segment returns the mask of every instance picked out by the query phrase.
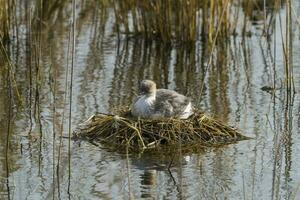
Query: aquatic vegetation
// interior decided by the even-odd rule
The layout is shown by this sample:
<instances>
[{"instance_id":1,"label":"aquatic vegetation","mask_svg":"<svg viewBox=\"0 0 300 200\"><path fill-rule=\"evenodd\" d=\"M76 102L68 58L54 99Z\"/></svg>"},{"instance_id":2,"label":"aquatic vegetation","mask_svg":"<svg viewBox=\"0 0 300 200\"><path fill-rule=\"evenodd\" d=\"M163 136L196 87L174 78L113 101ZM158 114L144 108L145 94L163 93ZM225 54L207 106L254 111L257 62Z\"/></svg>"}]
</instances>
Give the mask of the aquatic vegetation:
<instances>
[{"instance_id":1,"label":"aquatic vegetation","mask_svg":"<svg viewBox=\"0 0 300 200\"><path fill-rule=\"evenodd\" d=\"M113 0L117 31L119 34L136 35L140 34L149 39L159 39L167 43L174 41L178 43L189 42L193 42L199 39L199 32L204 36L202 39L208 37L210 42L212 42L214 36L220 31L220 35L226 37L230 36L231 32L230 28L231 20L229 15L231 0L224 1L220 0L216 0L210 1L206 0L200 1L195 0L183 1L162 0L154 1L149 1L145 0L139 1L131 0L119 1Z\"/></svg>"},{"instance_id":2,"label":"aquatic vegetation","mask_svg":"<svg viewBox=\"0 0 300 200\"><path fill-rule=\"evenodd\" d=\"M199 145L207 147L216 146L233 143L242 140L249 139L249 137L243 136L238 130L223 123L197 110L192 116L185 120L177 119L173 118L152 120L142 119L137 119L132 117L129 111L124 111L119 115L99 114L91 117L86 121L77 127L72 138L78 138L87 139L94 142L98 141L114 145L120 148L128 147L129 149L137 151L147 148L159 147L166 145L180 145L184 146Z\"/></svg>"},{"instance_id":3,"label":"aquatic vegetation","mask_svg":"<svg viewBox=\"0 0 300 200\"><path fill-rule=\"evenodd\" d=\"M9 1L4 0L0 0L0 39L4 41L10 40L9 39L9 35L10 29L9 24L10 26L10 18L11 16L9 15L10 11Z\"/></svg>"},{"instance_id":4,"label":"aquatic vegetation","mask_svg":"<svg viewBox=\"0 0 300 200\"><path fill-rule=\"evenodd\" d=\"M245 199L256 198L248 196L250 190L262 192L257 188L265 185L257 181L260 174L264 174L269 168L263 163L261 173L257 164L268 157L268 164L273 162L273 182L269 175L262 178L263 182L272 183L272 198L285 198L279 195L297 179L288 173L298 166L293 152L298 141L296 136L298 111L291 113L299 103L294 94L295 89L294 76L298 77L298 62L295 66L292 59L297 60L299 25L299 5L298 1L260 0L100 0L91 1L39 0L24 1L17 0L0 0L0 84L2 108L1 121L3 155L2 164L7 167L2 178L8 181L12 174L15 163L10 161L13 157L12 152L16 151L17 156L34 164L27 166L20 165L22 170L37 169L39 176L54 183L41 183L40 187L49 188L49 195L43 199L50 199L59 196L59 192L69 191L70 186L63 188L67 180L72 179L71 171L78 168L70 163L73 150L79 150L71 140L70 134L78 121L81 121L92 113L100 111L109 113L115 106L132 104L139 79L151 78L163 87L177 90L193 98L196 106L221 119L220 121L200 112L184 124L174 119L163 121L134 120L123 115L96 115L76 134L91 141L104 141L117 147L121 146L140 149L166 146L175 144L176 148L170 148L181 156L184 146L188 148L195 142L202 147L229 144L246 138L238 131L225 123L230 122L248 134L255 134L255 139L220 148L207 148L211 151L222 151L215 161L219 162L224 158L230 167L224 167L222 162L215 171L232 169L250 172L249 168L253 166L253 174L245 174ZM11 188L13 194L35 194L39 192L22 187L25 192L16 191L22 183L13 181L1 189L8 192ZM223 154L229 149L235 149L231 160ZM245 147L252 159L238 155ZM246 162L247 167L234 164L240 159ZM37 183L27 177L26 183ZM220 183L221 190L228 187ZM240 179L239 175L233 175L234 179ZM297 196L297 188L292 188ZM28 173L16 173L24 175Z\"/></svg>"}]
</instances>

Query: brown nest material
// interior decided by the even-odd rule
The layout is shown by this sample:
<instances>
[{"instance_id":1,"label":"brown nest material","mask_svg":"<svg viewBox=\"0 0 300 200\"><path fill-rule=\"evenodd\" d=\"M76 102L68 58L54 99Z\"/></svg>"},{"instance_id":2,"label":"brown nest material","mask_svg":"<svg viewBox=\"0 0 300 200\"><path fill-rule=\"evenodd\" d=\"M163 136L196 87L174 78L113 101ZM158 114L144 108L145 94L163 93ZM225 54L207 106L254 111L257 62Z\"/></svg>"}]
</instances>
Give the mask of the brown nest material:
<instances>
[{"instance_id":1,"label":"brown nest material","mask_svg":"<svg viewBox=\"0 0 300 200\"><path fill-rule=\"evenodd\" d=\"M73 134L75 139L80 138L87 139L94 142L102 142L120 147L128 147L132 149L138 150L166 145L188 145L192 146L196 144L203 146L218 146L232 143L250 138L244 136L235 129L199 111L195 112L191 117L185 120L171 118L167 119L154 120L144 119L136 119L131 116L129 111L123 111L120 115L101 114L93 115L86 121L78 126L78 127Z\"/></svg>"}]
</instances>

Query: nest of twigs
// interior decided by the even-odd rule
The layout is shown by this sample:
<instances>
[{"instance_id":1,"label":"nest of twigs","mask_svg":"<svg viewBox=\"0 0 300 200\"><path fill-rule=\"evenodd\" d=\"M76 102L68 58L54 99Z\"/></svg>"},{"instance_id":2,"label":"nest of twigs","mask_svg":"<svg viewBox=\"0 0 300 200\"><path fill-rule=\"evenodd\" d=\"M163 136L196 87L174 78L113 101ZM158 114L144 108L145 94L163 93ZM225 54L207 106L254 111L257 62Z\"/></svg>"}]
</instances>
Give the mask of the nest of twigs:
<instances>
[{"instance_id":1,"label":"nest of twigs","mask_svg":"<svg viewBox=\"0 0 300 200\"><path fill-rule=\"evenodd\" d=\"M128 147L135 150L156 147L164 145L193 145L198 144L204 146L218 146L233 143L242 140L248 139L248 137L244 136L235 129L199 111L186 120L176 119L173 118L156 120L138 119L132 117L129 111L122 111L119 115L103 114L92 115L88 120L81 124L79 126L74 132L74 138L80 138L87 139L94 142L102 142L120 147Z\"/></svg>"}]
</instances>

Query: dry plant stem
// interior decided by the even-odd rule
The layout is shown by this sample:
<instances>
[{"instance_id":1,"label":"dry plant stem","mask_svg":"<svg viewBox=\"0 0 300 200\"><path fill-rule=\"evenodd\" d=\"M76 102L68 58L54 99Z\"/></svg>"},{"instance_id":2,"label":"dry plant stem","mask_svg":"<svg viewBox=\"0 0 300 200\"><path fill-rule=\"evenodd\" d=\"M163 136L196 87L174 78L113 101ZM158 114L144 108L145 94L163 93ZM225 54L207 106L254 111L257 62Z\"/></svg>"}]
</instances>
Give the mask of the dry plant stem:
<instances>
[{"instance_id":1,"label":"dry plant stem","mask_svg":"<svg viewBox=\"0 0 300 200\"><path fill-rule=\"evenodd\" d=\"M292 29L291 20L291 2L290 0L286 0L286 13L287 11L286 18L286 29L285 33L286 33L285 37L286 41L285 56L285 68L286 78L285 76L287 87L287 94L288 96L289 95L289 91L290 91L292 87L292 83L291 78L292 80L291 72L292 72L291 68L292 50L292 35L291 27ZM287 97L288 99L289 97L287 96Z\"/></svg>"},{"instance_id":2,"label":"dry plant stem","mask_svg":"<svg viewBox=\"0 0 300 200\"><path fill-rule=\"evenodd\" d=\"M32 127L33 129L32 111L32 87L33 83L32 78L32 56L30 53L30 63L28 64L29 70L29 98L29 125L28 135L31 135ZM31 53L31 49L33 49L32 44L32 23L31 25L32 17L32 10L33 9L29 8L29 13L28 28L27 26L28 34L27 32L28 37L29 45L28 44ZM28 12L26 8L26 13ZM27 6L27 3L26 4Z\"/></svg>"},{"instance_id":3,"label":"dry plant stem","mask_svg":"<svg viewBox=\"0 0 300 200\"><path fill-rule=\"evenodd\" d=\"M72 113L72 98L73 80L73 74L75 62L75 50L76 46L75 39L76 21L76 0L73 0L72 3L72 17L73 21L72 26L72 59L70 75L70 85L69 89L70 93L69 102L69 125L68 138L69 136L68 143L68 168L69 166L68 175L68 194L70 195L71 176L71 137Z\"/></svg>"},{"instance_id":4,"label":"dry plant stem","mask_svg":"<svg viewBox=\"0 0 300 200\"><path fill-rule=\"evenodd\" d=\"M12 71L13 69L13 64L12 64L10 59L5 48L3 43L1 39L0 42L2 54L4 54L4 56L8 64L8 68L9 68L8 70L10 71L11 81L13 82L15 90L17 97L17 98L22 105L22 100L18 89L17 86L17 84Z\"/></svg>"},{"instance_id":5,"label":"dry plant stem","mask_svg":"<svg viewBox=\"0 0 300 200\"><path fill-rule=\"evenodd\" d=\"M101 141L119 146L124 146L129 147L133 150L142 150L146 148L151 147L155 144L156 147L161 145L161 142L172 145L177 144L189 145L192 144L200 144L208 146L212 146L224 144L227 144L248 138L242 135L234 129L218 121L199 112L196 112L193 116L186 120L173 119L157 120L134 119L128 116L128 112L120 113L121 117L102 114L97 116L97 115L84 122L77 130L75 128L74 137L85 138L89 140Z\"/></svg>"},{"instance_id":6,"label":"dry plant stem","mask_svg":"<svg viewBox=\"0 0 300 200\"><path fill-rule=\"evenodd\" d=\"M131 185L130 174L130 167L129 156L129 152L127 147L126 150L126 167L127 171L128 187L128 191L129 199L132 199Z\"/></svg>"},{"instance_id":7,"label":"dry plant stem","mask_svg":"<svg viewBox=\"0 0 300 200\"><path fill-rule=\"evenodd\" d=\"M11 74L11 68L9 68L7 74L8 81L7 81L9 85L8 86L8 94L9 98L8 107L8 114L7 131L6 142L5 153L6 171L6 178L7 196L9 200L10 198L10 194L9 177L10 170L9 167L10 167L9 160L9 143L11 127L12 109L12 97ZM0 42L2 43L1 40Z\"/></svg>"},{"instance_id":8,"label":"dry plant stem","mask_svg":"<svg viewBox=\"0 0 300 200\"><path fill-rule=\"evenodd\" d=\"M286 16L285 23L286 25L285 34L283 34L283 30L281 16L279 13L279 18L281 34L281 38L282 42L284 59L285 65L285 76L286 94L287 98L290 98L290 91L295 88L292 88L293 81L292 68L292 32L291 30L292 26L292 22L291 15L292 17L291 10L291 2L290 0L286 0ZM285 40L284 38L285 35Z\"/></svg>"},{"instance_id":9,"label":"dry plant stem","mask_svg":"<svg viewBox=\"0 0 300 200\"><path fill-rule=\"evenodd\" d=\"M10 19L11 15L10 14L9 15L11 6L10 5L10 1L2 0L0 0L0 19L0 38L1 42L5 42L10 40L10 36L9 32L10 28L10 24L11 20Z\"/></svg>"},{"instance_id":10,"label":"dry plant stem","mask_svg":"<svg viewBox=\"0 0 300 200\"><path fill-rule=\"evenodd\" d=\"M273 52L274 56L272 57L274 57L273 68L273 88L276 88L276 76L277 78L276 69L276 46L277 48L276 41L276 19L275 17L274 24L274 34L273 41L274 39L273 46ZM274 106L275 104L275 92L273 92L272 98L273 96Z\"/></svg>"},{"instance_id":11,"label":"dry plant stem","mask_svg":"<svg viewBox=\"0 0 300 200\"><path fill-rule=\"evenodd\" d=\"M220 29L222 24L223 19L227 9L229 2L229 0L226 0L225 6L224 7L222 11L221 17L217 27L216 34L212 43L210 57L209 55L209 60L207 64L206 68L204 72L203 78L199 95L199 102L201 101L204 85L205 79L212 62L213 54L215 47L217 38L219 34Z\"/></svg>"},{"instance_id":12,"label":"dry plant stem","mask_svg":"<svg viewBox=\"0 0 300 200\"><path fill-rule=\"evenodd\" d=\"M65 75L65 84L64 86L65 90L63 104L63 111L61 120L60 131L60 137L58 151L57 171L57 177L58 195L60 199L60 169L59 171L61 155L62 142L64 126L65 118L65 111L67 103L68 86L69 68L69 61L71 37L71 31L69 31L68 43L67 52L67 64Z\"/></svg>"},{"instance_id":13,"label":"dry plant stem","mask_svg":"<svg viewBox=\"0 0 300 200\"><path fill-rule=\"evenodd\" d=\"M57 72L57 68L55 64L53 71L52 69L53 82L54 81L53 85L51 84L53 99L53 105L52 109L53 113L53 123L52 127L53 135L53 147L52 145L53 151L52 150L53 158L52 156L53 162L52 160L53 164L52 166L53 168L53 176L52 174L53 182L53 186L52 190L53 194L53 200L55 199L55 189L56 184L55 177L55 161L56 153L55 155L56 133L55 127L56 121L56 96L57 78L58 74Z\"/></svg>"},{"instance_id":14,"label":"dry plant stem","mask_svg":"<svg viewBox=\"0 0 300 200\"><path fill-rule=\"evenodd\" d=\"M42 50L42 22L40 19L37 25L37 32L35 40L36 43L34 55L35 55L35 101L34 108L35 110L34 115L38 124L39 132L39 153L38 164L39 168L38 172L40 176L42 172L42 154L43 136L43 132L41 116L42 111L41 110L41 106L40 102L41 100L40 96L40 92L42 84L42 77L41 70L42 64L41 66ZM41 19L43 15L43 9L42 4L41 4L37 13L37 18ZM42 3L43 0L41 0Z\"/></svg>"},{"instance_id":15,"label":"dry plant stem","mask_svg":"<svg viewBox=\"0 0 300 200\"><path fill-rule=\"evenodd\" d=\"M113 0L113 7L116 20L115 25L117 34L123 33L128 36L137 36L141 35L146 39L158 39L164 43L168 44L173 43L183 44L184 43L190 43L190 44L198 39L198 33L199 29L197 25L200 21L199 17L201 10L206 13L203 15L203 24L202 31L206 30L210 30L208 34L213 38L215 25L215 22L219 20L219 16L215 17L214 16L220 13L224 5L222 1L215 1L217 0L200 2L198 0L182 1L163 0L153 1L144 0L138 1L129 0L119 1ZM222 31L226 35L229 31L225 30L229 27L227 22L223 21L224 27ZM206 10L210 10L207 13ZM211 21L207 20L211 18Z\"/></svg>"}]
</instances>

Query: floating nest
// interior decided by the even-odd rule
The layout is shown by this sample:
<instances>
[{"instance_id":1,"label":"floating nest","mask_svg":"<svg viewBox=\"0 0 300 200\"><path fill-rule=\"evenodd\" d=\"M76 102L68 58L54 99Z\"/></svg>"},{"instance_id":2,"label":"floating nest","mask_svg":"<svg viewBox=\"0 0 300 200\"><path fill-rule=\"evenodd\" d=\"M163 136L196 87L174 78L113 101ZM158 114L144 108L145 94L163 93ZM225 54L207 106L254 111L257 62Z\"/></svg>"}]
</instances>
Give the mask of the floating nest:
<instances>
[{"instance_id":1,"label":"floating nest","mask_svg":"<svg viewBox=\"0 0 300 200\"><path fill-rule=\"evenodd\" d=\"M130 149L139 150L164 146L169 145L181 145L182 147L186 147L198 145L207 147L210 146L218 146L226 144L234 143L241 140L250 139L240 133L236 129L208 116L202 112L198 111L186 120L170 118L168 119L153 120L145 119L138 119L131 116L130 111L120 111L118 115L104 114L102 113L91 116L88 120L78 126L76 130L73 133L73 138L78 139L86 139L93 142L100 142L112 145L118 148L125 147Z\"/></svg>"}]
</instances>

